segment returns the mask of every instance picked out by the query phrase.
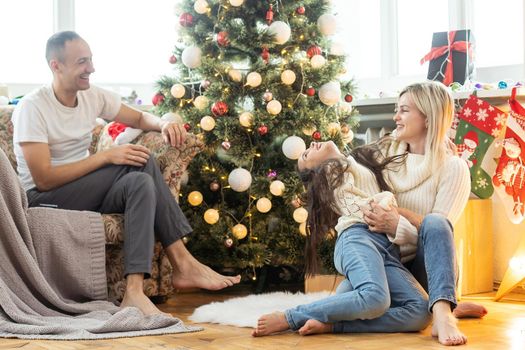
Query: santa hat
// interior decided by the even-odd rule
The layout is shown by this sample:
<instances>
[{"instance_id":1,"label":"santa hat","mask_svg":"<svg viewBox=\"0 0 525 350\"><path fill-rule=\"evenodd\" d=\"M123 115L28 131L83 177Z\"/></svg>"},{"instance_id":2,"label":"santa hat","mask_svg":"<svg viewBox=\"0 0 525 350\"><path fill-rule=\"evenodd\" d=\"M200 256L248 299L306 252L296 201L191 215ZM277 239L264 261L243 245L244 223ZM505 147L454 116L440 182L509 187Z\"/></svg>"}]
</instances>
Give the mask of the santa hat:
<instances>
[{"instance_id":1,"label":"santa hat","mask_svg":"<svg viewBox=\"0 0 525 350\"><path fill-rule=\"evenodd\" d=\"M464 137L464 140L472 140L477 146L478 142L478 136L476 132L472 130L471 130L467 132Z\"/></svg>"}]
</instances>

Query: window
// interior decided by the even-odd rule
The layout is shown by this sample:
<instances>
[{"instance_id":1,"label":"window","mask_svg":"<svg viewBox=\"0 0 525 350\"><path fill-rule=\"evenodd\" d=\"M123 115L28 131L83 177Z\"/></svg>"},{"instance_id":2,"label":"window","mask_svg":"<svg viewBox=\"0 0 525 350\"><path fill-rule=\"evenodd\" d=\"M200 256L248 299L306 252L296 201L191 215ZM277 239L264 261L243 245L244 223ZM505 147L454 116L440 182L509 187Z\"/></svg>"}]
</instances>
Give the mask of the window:
<instances>
[{"instance_id":1,"label":"window","mask_svg":"<svg viewBox=\"0 0 525 350\"><path fill-rule=\"evenodd\" d=\"M153 84L161 75L170 73L173 69L168 60L176 42L176 31L175 26L177 21L174 12L174 0L113 0L109 1L99 0L75 0L75 29L90 45L93 55L96 72L93 76L94 83L126 83Z\"/></svg>"},{"instance_id":2,"label":"window","mask_svg":"<svg viewBox=\"0 0 525 350\"><path fill-rule=\"evenodd\" d=\"M398 6L397 10L398 14L397 20L398 24L398 51L399 55L398 62L398 74L402 76L419 74L422 75L426 74L429 65L420 65L420 60L431 48L432 36L434 32L448 31L448 7L446 2L442 1L435 1L431 2L418 0L402 0L397 2Z\"/></svg>"},{"instance_id":3,"label":"window","mask_svg":"<svg viewBox=\"0 0 525 350\"><path fill-rule=\"evenodd\" d=\"M381 63L380 0L340 0L333 3L334 11L338 20L338 33L335 39L344 44L348 56L347 65L349 75L358 78L371 78L381 76Z\"/></svg>"},{"instance_id":4,"label":"window","mask_svg":"<svg viewBox=\"0 0 525 350\"><path fill-rule=\"evenodd\" d=\"M47 39L53 34L53 0L15 0L11 1L2 1L0 13L0 30L2 34L4 50L0 56L0 83L44 83L50 81L51 75L45 59L45 47Z\"/></svg>"}]
</instances>

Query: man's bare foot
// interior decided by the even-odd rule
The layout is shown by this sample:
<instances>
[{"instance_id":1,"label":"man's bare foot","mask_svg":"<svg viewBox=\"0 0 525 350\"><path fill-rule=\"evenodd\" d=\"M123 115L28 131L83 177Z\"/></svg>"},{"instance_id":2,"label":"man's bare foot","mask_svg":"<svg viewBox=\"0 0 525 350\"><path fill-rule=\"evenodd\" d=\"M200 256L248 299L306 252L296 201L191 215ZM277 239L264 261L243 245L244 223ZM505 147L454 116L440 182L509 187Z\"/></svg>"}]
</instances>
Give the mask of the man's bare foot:
<instances>
[{"instance_id":1,"label":"man's bare foot","mask_svg":"<svg viewBox=\"0 0 525 350\"><path fill-rule=\"evenodd\" d=\"M327 333L332 333L333 331L333 325L330 323L324 323L314 319L310 319L298 330L299 334L305 336L305 335L309 335Z\"/></svg>"},{"instance_id":2,"label":"man's bare foot","mask_svg":"<svg viewBox=\"0 0 525 350\"><path fill-rule=\"evenodd\" d=\"M158 314L163 314L168 316L172 316L171 315L163 312L158 309L144 293L138 292L136 293L127 291L121 304L121 308L130 307L135 307L141 310L146 316Z\"/></svg>"},{"instance_id":3,"label":"man's bare foot","mask_svg":"<svg viewBox=\"0 0 525 350\"><path fill-rule=\"evenodd\" d=\"M453 314L457 318L483 318L488 312L486 308L482 305L471 302L459 302L456 308L454 309Z\"/></svg>"},{"instance_id":4,"label":"man's bare foot","mask_svg":"<svg viewBox=\"0 0 525 350\"><path fill-rule=\"evenodd\" d=\"M195 259L192 258L187 261L174 266L172 280L173 287L176 289L201 288L211 290L219 290L231 286L240 282L240 275L234 276L224 276L214 271L207 266L202 264Z\"/></svg>"},{"instance_id":5,"label":"man's bare foot","mask_svg":"<svg viewBox=\"0 0 525 350\"><path fill-rule=\"evenodd\" d=\"M445 301L437 301L433 307L433 317L432 336L438 337L438 341L442 344L447 346L454 345L461 345L466 344L467 338L459 329L457 325L457 319L452 314L449 302Z\"/></svg>"},{"instance_id":6,"label":"man's bare foot","mask_svg":"<svg viewBox=\"0 0 525 350\"><path fill-rule=\"evenodd\" d=\"M257 328L252 332L252 336L257 337L269 335L275 333L284 331L290 329L284 313L280 312L276 312L274 313L268 314L261 316L258 320Z\"/></svg>"}]
</instances>

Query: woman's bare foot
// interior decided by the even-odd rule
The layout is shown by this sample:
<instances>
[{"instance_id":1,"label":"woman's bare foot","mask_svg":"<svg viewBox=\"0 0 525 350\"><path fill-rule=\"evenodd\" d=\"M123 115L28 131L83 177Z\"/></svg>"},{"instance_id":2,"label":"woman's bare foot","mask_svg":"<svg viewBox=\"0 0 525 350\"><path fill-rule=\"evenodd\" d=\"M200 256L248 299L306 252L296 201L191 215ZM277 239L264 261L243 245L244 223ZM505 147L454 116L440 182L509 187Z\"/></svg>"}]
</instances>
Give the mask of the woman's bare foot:
<instances>
[{"instance_id":1,"label":"woman's bare foot","mask_svg":"<svg viewBox=\"0 0 525 350\"><path fill-rule=\"evenodd\" d=\"M172 316L159 310L143 292L129 292L127 291L121 304L121 308L130 307L135 307L141 310L146 316L158 314L163 314L168 316Z\"/></svg>"},{"instance_id":2,"label":"woman's bare foot","mask_svg":"<svg viewBox=\"0 0 525 350\"><path fill-rule=\"evenodd\" d=\"M486 308L482 305L471 302L459 302L456 308L454 309L453 314L457 318L483 318L488 312Z\"/></svg>"},{"instance_id":3,"label":"woman's bare foot","mask_svg":"<svg viewBox=\"0 0 525 350\"><path fill-rule=\"evenodd\" d=\"M240 276L225 276L220 274L193 258L189 261L184 262L177 265L173 268L172 284L175 289L200 288L211 290L219 290L231 286L240 282Z\"/></svg>"},{"instance_id":4,"label":"woman's bare foot","mask_svg":"<svg viewBox=\"0 0 525 350\"><path fill-rule=\"evenodd\" d=\"M327 333L332 333L333 331L333 325L330 323L324 323L314 319L310 319L298 330L299 334L305 336L305 335L309 335Z\"/></svg>"},{"instance_id":5,"label":"woman's bare foot","mask_svg":"<svg viewBox=\"0 0 525 350\"><path fill-rule=\"evenodd\" d=\"M288 330L289 326L284 313L280 312L273 313L261 316L258 320L257 328L252 332L252 336L257 337L264 336L283 331Z\"/></svg>"},{"instance_id":6,"label":"woman's bare foot","mask_svg":"<svg viewBox=\"0 0 525 350\"><path fill-rule=\"evenodd\" d=\"M452 314L449 302L445 301L437 301L433 307L433 317L432 336L438 337L438 341L442 344L447 346L454 345L461 345L466 344L467 338L459 329L457 326L457 319Z\"/></svg>"}]
</instances>

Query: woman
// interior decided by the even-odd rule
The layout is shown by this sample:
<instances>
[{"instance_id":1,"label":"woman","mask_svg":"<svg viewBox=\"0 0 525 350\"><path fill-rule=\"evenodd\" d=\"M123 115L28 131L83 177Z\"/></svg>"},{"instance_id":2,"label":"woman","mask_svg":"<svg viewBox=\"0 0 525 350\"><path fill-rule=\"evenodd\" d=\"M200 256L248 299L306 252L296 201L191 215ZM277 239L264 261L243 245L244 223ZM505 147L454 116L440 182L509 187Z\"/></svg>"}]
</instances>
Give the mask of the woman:
<instances>
[{"instance_id":1,"label":"woman","mask_svg":"<svg viewBox=\"0 0 525 350\"><path fill-rule=\"evenodd\" d=\"M451 126L454 106L452 97L442 84L433 82L426 82L408 86L400 93L397 110L394 119L397 125L393 138L387 138L376 144L367 147L378 147L385 158L406 154L406 159L398 166L385 168L384 173L395 194L399 207L386 210L372 203L372 210L364 209L364 217L370 232L383 233L379 235L400 246L401 258L420 281L424 282L428 279L429 307L433 320L433 335L438 337L439 342L445 345L458 345L465 344L467 339L457 327L457 321L451 312L456 306L456 269L452 225L458 218L466 204L470 190L470 178L467 165L455 156L447 145L446 132ZM312 318L309 325L309 333L327 332L333 328L325 322ZM361 188L377 180L369 173L356 181ZM348 287L348 281L342 288ZM311 148L305 152L312 152Z\"/></svg>"}]
</instances>

